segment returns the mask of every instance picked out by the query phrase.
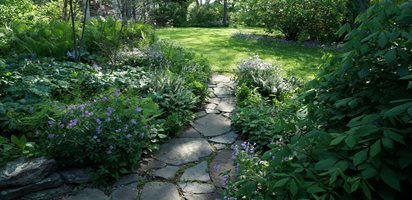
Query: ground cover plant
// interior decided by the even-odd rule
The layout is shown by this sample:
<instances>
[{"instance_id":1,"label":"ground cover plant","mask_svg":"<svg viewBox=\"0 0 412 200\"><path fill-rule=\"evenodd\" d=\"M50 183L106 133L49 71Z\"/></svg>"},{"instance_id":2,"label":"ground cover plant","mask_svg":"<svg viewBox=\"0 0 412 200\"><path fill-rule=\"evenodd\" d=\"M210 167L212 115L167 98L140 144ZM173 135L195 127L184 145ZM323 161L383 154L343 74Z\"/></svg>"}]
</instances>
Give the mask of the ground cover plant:
<instances>
[{"instance_id":1,"label":"ground cover plant","mask_svg":"<svg viewBox=\"0 0 412 200\"><path fill-rule=\"evenodd\" d=\"M307 90L288 101L273 105L273 110L287 110L290 101L299 102L298 106L289 110L291 121L285 125L280 123L281 131L276 133L277 137L268 137L271 139L262 152L256 154L256 150L263 147L245 145L235 152L238 172L237 180L230 183L226 195L244 199L295 199L299 198L334 199L360 198L365 199L397 199L405 197L412 187L410 169L412 165L410 144L411 122L411 65L411 59L409 55L411 47L411 27L410 22L412 5L409 1L404 3L382 2L374 5L357 18L357 27L347 33L341 54L326 57L326 62L317 78L307 86ZM339 31L349 30L346 25ZM252 139L257 137L252 135Z\"/></svg>"},{"instance_id":2,"label":"ground cover plant","mask_svg":"<svg viewBox=\"0 0 412 200\"><path fill-rule=\"evenodd\" d=\"M299 45L251 40L246 40L231 36L239 32L263 34L262 29L244 29L222 28L164 28L157 29L156 33L160 39L172 41L184 47L194 51L202 55L209 60L214 71L225 72L231 72L235 69L237 64L241 59L257 55L262 59L270 61L275 61L284 67L286 72L295 74L297 76L307 80L312 79L317 71L317 65L320 64L323 50L318 48L303 48Z\"/></svg>"}]
</instances>

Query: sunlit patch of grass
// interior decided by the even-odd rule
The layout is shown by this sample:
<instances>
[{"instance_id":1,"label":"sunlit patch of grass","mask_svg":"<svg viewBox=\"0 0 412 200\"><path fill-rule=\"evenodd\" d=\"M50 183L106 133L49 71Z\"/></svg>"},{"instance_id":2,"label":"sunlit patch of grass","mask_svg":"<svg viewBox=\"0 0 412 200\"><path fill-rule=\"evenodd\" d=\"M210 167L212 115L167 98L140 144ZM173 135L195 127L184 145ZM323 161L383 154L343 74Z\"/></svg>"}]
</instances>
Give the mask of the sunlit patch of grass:
<instances>
[{"instance_id":1,"label":"sunlit patch of grass","mask_svg":"<svg viewBox=\"0 0 412 200\"><path fill-rule=\"evenodd\" d=\"M240 32L245 33L251 33L259 35L267 34L261 29L245 29L223 28L162 28L157 30L157 34L160 39L171 41L181 46L192 50L202 55L208 59L212 65L212 69L217 72L232 72L236 65L241 59L256 55L262 59L274 62L282 66L289 73L307 80L312 79L318 70L317 66L321 63L321 58L325 50L318 48L312 48L304 47L300 45L276 42L263 41L259 41L251 39L243 39L232 37L234 33ZM274 32L271 36L280 36L280 32Z\"/></svg>"}]
</instances>

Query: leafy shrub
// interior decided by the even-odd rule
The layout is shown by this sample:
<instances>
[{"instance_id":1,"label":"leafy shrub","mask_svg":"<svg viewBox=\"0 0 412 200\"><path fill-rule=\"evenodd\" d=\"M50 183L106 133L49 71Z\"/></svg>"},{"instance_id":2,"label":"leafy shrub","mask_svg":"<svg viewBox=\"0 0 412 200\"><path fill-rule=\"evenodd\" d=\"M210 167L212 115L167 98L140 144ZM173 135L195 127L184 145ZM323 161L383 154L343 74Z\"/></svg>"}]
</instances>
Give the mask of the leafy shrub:
<instances>
[{"instance_id":1,"label":"leafy shrub","mask_svg":"<svg viewBox=\"0 0 412 200\"><path fill-rule=\"evenodd\" d=\"M0 10L2 11L0 15L0 26L2 27L7 25L11 22L22 17L25 13L34 10L35 6L34 6L32 1L28 0L22 0L17 3L13 0L1 0L0 3Z\"/></svg>"},{"instance_id":2,"label":"leafy shrub","mask_svg":"<svg viewBox=\"0 0 412 200\"><path fill-rule=\"evenodd\" d=\"M149 124L151 120L159 114L158 107L152 100L147 98L141 99L134 97L130 97L120 94L120 90L115 90L114 95L104 96L91 102L87 102L83 104L63 106L63 116L59 119L51 119L48 123L48 129L42 134L44 138L43 146L47 153L56 159L60 164L69 166L88 165L96 166L100 175L108 175L114 177L118 177L120 173L126 173L129 168L138 162L143 149L149 141Z\"/></svg>"},{"instance_id":3,"label":"leafy shrub","mask_svg":"<svg viewBox=\"0 0 412 200\"><path fill-rule=\"evenodd\" d=\"M192 3L188 8L187 19L188 17L188 23L192 26L208 27L215 26L222 26L223 12L223 7L220 3L216 2L212 3L211 3L200 5L196 5L196 3Z\"/></svg>"},{"instance_id":4,"label":"leafy shrub","mask_svg":"<svg viewBox=\"0 0 412 200\"><path fill-rule=\"evenodd\" d=\"M167 69L171 72L180 76L184 79L184 85L190 89L195 95L200 97L202 101L207 94L207 85L209 77L211 73L211 68L209 64L206 59L197 56L192 52L187 51L184 49L175 45L162 42L157 42L145 51L147 56L144 59L142 65L149 66L153 68Z\"/></svg>"},{"instance_id":5,"label":"leafy shrub","mask_svg":"<svg viewBox=\"0 0 412 200\"><path fill-rule=\"evenodd\" d=\"M297 0L242 0L235 3L235 11L236 9L235 19L237 24L244 24L249 25L264 26L270 31L278 29L285 35L286 39L297 40L306 34L310 36L310 39L326 41L334 41L338 38L334 34L344 22L348 21L347 17L351 11L348 7L348 1L344 0L328 0L324 1L310 0L305 1Z\"/></svg>"},{"instance_id":6,"label":"leafy shrub","mask_svg":"<svg viewBox=\"0 0 412 200\"><path fill-rule=\"evenodd\" d=\"M374 5L364 14L358 17L359 27L349 32L342 47L342 54L334 56L324 67L321 74L312 84L313 89L301 96L306 100L308 111L308 123L312 124L304 133L293 136L288 144L274 143L272 149L259 158L251 158L253 162L263 165L255 168L262 170L251 174L244 170L239 171L239 180L233 183L228 195L250 199L254 198L253 191L265 198L293 199L298 198L333 198L345 199L354 198L377 199L398 199L407 195L411 187L411 170L412 164L410 143L411 123L411 71L410 67L411 57L407 53L412 46L410 38L412 11L412 3L409 1L399 5L389 2ZM239 164L247 163L252 161L240 161ZM342 27L342 32L349 27Z\"/></svg>"},{"instance_id":7,"label":"leafy shrub","mask_svg":"<svg viewBox=\"0 0 412 200\"><path fill-rule=\"evenodd\" d=\"M174 75L170 73L161 73L157 74L155 72L151 79L151 83L149 85L149 94L153 99L157 103L158 103L165 119L165 131L170 135L176 134L178 130L182 127L188 122L192 120L193 110L200 101L198 96L196 96L192 93L190 89L184 86L184 79L178 75Z\"/></svg>"},{"instance_id":8,"label":"leafy shrub","mask_svg":"<svg viewBox=\"0 0 412 200\"><path fill-rule=\"evenodd\" d=\"M2 155L0 158L0 166L2 166L8 162L17 159L22 156L26 156L28 157L32 156L36 154L36 149L33 143L27 141L26 137L22 136L19 138L14 135L12 135L9 141L6 137L0 136L0 149L2 153Z\"/></svg>"},{"instance_id":9,"label":"leafy shrub","mask_svg":"<svg viewBox=\"0 0 412 200\"><path fill-rule=\"evenodd\" d=\"M159 2L157 6L151 9L149 14L151 18L151 19L156 26L184 26L186 25L187 5L188 7L187 2L181 1L178 2L168 1L167 2L163 1L164 2Z\"/></svg>"},{"instance_id":10,"label":"leafy shrub","mask_svg":"<svg viewBox=\"0 0 412 200\"><path fill-rule=\"evenodd\" d=\"M264 96L274 96L281 99L282 97L287 95L287 93L291 93L294 89L292 81L286 80L283 69L268 62L263 61L257 56L251 58L243 60L239 62L238 67L235 72L235 83L238 85L246 84L245 85L250 88L258 88L259 92Z\"/></svg>"}]
</instances>

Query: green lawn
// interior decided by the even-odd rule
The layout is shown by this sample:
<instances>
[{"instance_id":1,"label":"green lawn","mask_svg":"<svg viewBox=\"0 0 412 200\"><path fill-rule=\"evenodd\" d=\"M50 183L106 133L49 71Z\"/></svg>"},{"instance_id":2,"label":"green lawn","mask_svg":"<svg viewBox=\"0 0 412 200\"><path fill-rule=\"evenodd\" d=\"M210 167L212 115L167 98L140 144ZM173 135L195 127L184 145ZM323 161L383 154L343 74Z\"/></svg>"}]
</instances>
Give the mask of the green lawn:
<instances>
[{"instance_id":1,"label":"green lawn","mask_svg":"<svg viewBox=\"0 0 412 200\"><path fill-rule=\"evenodd\" d=\"M212 65L213 70L219 72L232 72L239 60L255 55L259 55L263 59L271 61L275 61L286 69L288 73L293 74L307 80L311 79L317 71L317 65L321 62L321 58L324 52L323 50L314 48L306 48L300 45L287 44L275 42L265 42L248 39L241 39L233 38L232 35L237 32L245 32L259 34L264 34L263 30L259 29L245 29L223 28L162 28L157 30L158 37L163 40L172 41L181 46L192 50L202 55L208 59Z\"/></svg>"}]
</instances>

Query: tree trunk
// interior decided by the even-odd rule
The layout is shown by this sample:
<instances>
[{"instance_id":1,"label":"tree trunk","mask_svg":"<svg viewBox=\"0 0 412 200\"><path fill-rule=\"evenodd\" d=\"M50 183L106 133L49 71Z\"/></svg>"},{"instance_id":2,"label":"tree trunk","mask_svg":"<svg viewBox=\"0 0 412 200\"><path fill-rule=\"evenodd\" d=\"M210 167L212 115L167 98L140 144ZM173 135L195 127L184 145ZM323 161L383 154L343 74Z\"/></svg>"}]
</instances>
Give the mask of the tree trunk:
<instances>
[{"instance_id":1,"label":"tree trunk","mask_svg":"<svg viewBox=\"0 0 412 200\"><path fill-rule=\"evenodd\" d=\"M228 22L227 24L228 12L228 4L227 0L224 0L224 6L223 21L223 25L226 26L227 26Z\"/></svg>"}]
</instances>

